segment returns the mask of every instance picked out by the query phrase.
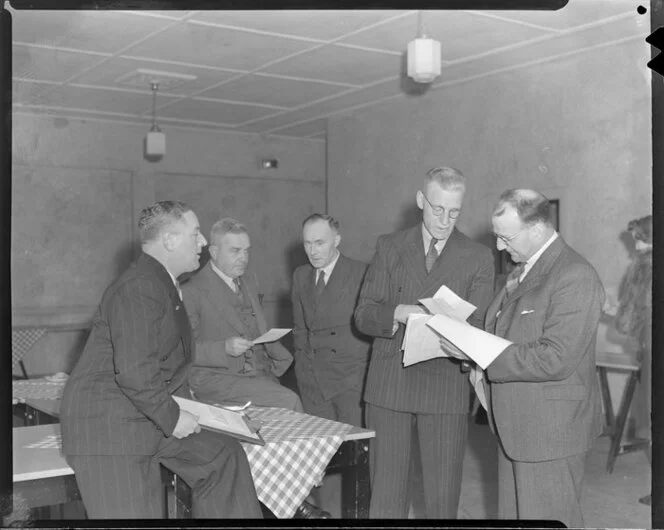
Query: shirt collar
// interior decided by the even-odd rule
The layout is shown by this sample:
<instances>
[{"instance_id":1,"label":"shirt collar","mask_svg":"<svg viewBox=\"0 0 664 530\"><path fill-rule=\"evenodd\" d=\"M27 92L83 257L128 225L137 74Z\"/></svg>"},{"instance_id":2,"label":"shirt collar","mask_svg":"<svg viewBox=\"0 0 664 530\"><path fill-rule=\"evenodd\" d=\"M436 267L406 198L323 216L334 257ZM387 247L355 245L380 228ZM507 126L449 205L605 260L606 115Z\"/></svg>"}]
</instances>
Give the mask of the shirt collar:
<instances>
[{"instance_id":1,"label":"shirt collar","mask_svg":"<svg viewBox=\"0 0 664 530\"><path fill-rule=\"evenodd\" d=\"M167 269L166 269L173 282L173 284L177 287L175 288L179 287L179 282L178 282L176 277Z\"/></svg>"},{"instance_id":2,"label":"shirt collar","mask_svg":"<svg viewBox=\"0 0 664 530\"><path fill-rule=\"evenodd\" d=\"M429 251L429 247L432 239L432 236L422 222L422 231L425 255ZM447 239L443 240L439 240L435 245L435 247L439 255L446 243Z\"/></svg>"},{"instance_id":3,"label":"shirt collar","mask_svg":"<svg viewBox=\"0 0 664 530\"><path fill-rule=\"evenodd\" d=\"M210 264L213 271L228 285L231 290L235 292L234 279L224 273L211 261L210 260Z\"/></svg>"},{"instance_id":4,"label":"shirt collar","mask_svg":"<svg viewBox=\"0 0 664 530\"><path fill-rule=\"evenodd\" d=\"M558 237L558 232L554 231L553 235L549 238L547 242L530 258L526 261L524 266L524 270L520 278L522 280L528 272L541 256L544 252Z\"/></svg>"},{"instance_id":5,"label":"shirt collar","mask_svg":"<svg viewBox=\"0 0 664 530\"><path fill-rule=\"evenodd\" d=\"M320 269L317 269L317 272L321 270L325 272L324 280L326 284L327 283L338 260L341 252L337 252L337 254L333 261L326 266ZM317 281L318 272L316 274L316 279Z\"/></svg>"}]
</instances>

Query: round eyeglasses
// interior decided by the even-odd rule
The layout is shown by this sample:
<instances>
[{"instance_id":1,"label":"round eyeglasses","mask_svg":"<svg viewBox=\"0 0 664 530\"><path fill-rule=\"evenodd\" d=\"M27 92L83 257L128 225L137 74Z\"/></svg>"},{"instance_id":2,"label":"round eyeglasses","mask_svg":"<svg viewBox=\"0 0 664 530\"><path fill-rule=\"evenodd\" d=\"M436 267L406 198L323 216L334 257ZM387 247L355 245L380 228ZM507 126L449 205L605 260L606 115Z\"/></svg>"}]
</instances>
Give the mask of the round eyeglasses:
<instances>
[{"instance_id":1,"label":"round eyeglasses","mask_svg":"<svg viewBox=\"0 0 664 530\"><path fill-rule=\"evenodd\" d=\"M439 217L443 216L446 210L443 206L434 206L428 199L424 193L421 194L429 205L432 212L434 216ZM448 211L448 215L450 219L457 219L462 211L457 208L453 208Z\"/></svg>"}]
</instances>

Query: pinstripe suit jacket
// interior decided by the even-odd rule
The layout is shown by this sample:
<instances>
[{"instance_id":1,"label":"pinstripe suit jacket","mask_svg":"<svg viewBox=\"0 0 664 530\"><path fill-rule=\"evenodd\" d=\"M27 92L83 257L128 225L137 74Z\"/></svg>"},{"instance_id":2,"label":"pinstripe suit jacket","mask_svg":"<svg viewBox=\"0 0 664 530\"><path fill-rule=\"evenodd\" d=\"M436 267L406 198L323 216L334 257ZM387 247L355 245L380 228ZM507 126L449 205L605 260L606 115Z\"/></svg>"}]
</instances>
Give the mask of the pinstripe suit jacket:
<instances>
[{"instance_id":1,"label":"pinstripe suit jacket","mask_svg":"<svg viewBox=\"0 0 664 530\"><path fill-rule=\"evenodd\" d=\"M596 333L604 298L604 289L594 268L559 237L543 253L510 297L505 300L505 289L500 292L487 311L486 330L514 342L486 369L491 424L496 430L506 454L513 460L533 462L564 458L581 453L589 449L601 428L601 415L595 368L595 353Z\"/></svg>"},{"instance_id":2,"label":"pinstripe suit jacket","mask_svg":"<svg viewBox=\"0 0 664 530\"><path fill-rule=\"evenodd\" d=\"M72 455L153 455L161 439L171 435L179 417L179 407L171 396L176 393L189 398L187 378L192 349L191 331L186 312L171 278L164 266L149 255L143 253L134 264L106 290L93 321L93 327L83 352L66 384L61 405L61 421L64 453Z\"/></svg>"},{"instance_id":3,"label":"pinstripe suit jacket","mask_svg":"<svg viewBox=\"0 0 664 530\"><path fill-rule=\"evenodd\" d=\"M458 295L475 305L478 309L469 317L468 323L482 328L487 307L493 297L494 265L491 250L473 241L457 230L453 230L431 272L427 275L421 224L406 230L378 238L375 255L365 277L355 314L358 329L374 338L365 391L365 402L398 411L430 413L468 413L470 389L468 374L460 371L459 363L446 358L433 359L404 368L402 362L403 355L401 348L405 326L400 324L396 333L392 335L394 310L398 304L417 304L419 299L433 296L441 286L445 285Z\"/></svg>"},{"instance_id":4,"label":"pinstripe suit jacket","mask_svg":"<svg viewBox=\"0 0 664 530\"><path fill-rule=\"evenodd\" d=\"M328 400L350 389L360 389L365 377L371 340L357 331L353 319L353 315L367 264L340 255L318 304L315 299L315 270L309 263L297 268L294 273L292 295L294 328L293 332L296 362L295 370L298 380L306 379L319 387L323 398ZM305 387L301 386L300 391L304 392Z\"/></svg>"}]
</instances>

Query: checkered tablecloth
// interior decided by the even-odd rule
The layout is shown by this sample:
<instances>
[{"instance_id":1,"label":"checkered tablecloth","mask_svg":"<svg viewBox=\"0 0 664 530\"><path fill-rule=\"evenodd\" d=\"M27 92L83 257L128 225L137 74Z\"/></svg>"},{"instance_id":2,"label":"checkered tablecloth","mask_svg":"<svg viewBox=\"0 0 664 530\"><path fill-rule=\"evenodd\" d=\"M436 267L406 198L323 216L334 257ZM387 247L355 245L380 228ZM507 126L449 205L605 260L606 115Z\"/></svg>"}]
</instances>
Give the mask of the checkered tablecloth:
<instances>
[{"instance_id":1,"label":"checkered tablecloth","mask_svg":"<svg viewBox=\"0 0 664 530\"><path fill-rule=\"evenodd\" d=\"M260 433L266 443L264 446L247 443L242 444L247 455L259 500L279 518L291 518L307 496L313 487L321 483L326 468L352 426L280 408L262 408L252 407L246 411L249 417L261 423Z\"/></svg>"},{"instance_id":2,"label":"checkered tablecloth","mask_svg":"<svg viewBox=\"0 0 664 530\"><path fill-rule=\"evenodd\" d=\"M28 380L18 380L12 382L12 404L24 403L26 398L41 399L60 399L64 389L65 381L60 381L56 382L43 379L30 379Z\"/></svg>"},{"instance_id":3,"label":"checkered tablecloth","mask_svg":"<svg viewBox=\"0 0 664 530\"><path fill-rule=\"evenodd\" d=\"M46 335L46 328L28 328L24 329L12 329L12 366L17 365L32 348L32 347Z\"/></svg>"}]
</instances>

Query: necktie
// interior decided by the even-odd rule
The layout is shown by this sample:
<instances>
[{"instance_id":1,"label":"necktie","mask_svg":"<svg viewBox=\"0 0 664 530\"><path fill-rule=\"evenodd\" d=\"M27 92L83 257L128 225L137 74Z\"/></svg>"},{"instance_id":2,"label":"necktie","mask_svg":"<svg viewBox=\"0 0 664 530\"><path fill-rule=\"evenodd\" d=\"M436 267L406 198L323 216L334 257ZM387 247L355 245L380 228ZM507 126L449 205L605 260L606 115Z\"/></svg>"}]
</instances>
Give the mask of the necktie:
<instances>
[{"instance_id":1,"label":"necktie","mask_svg":"<svg viewBox=\"0 0 664 530\"><path fill-rule=\"evenodd\" d=\"M518 286L520 282L519 279L523 272L525 267L525 263L519 263L510 273L507 278L505 287L506 291L507 297L511 296Z\"/></svg>"},{"instance_id":2,"label":"necktie","mask_svg":"<svg viewBox=\"0 0 664 530\"><path fill-rule=\"evenodd\" d=\"M439 240L434 238L432 238L425 260L425 266L428 274L433 267L435 262L438 257L438 253L435 247Z\"/></svg>"},{"instance_id":3,"label":"necktie","mask_svg":"<svg viewBox=\"0 0 664 530\"><path fill-rule=\"evenodd\" d=\"M324 270L319 270L318 275L317 281L315 287L315 291L316 297L318 300L321 296L324 290L325 286L326 285L324 280L325 272Z\"/></svg>"},{"instance_id":4,"label":"necktie","mask_svg":"<svg viewBox=\"0 0 664 530\"><path fill-rule=\"evenodd\" d=\"M240 293L240 289L239 280L238 278L234 278L233 280L234 288L235 293L239 295Z\"/></svg>"}]
</instances>

